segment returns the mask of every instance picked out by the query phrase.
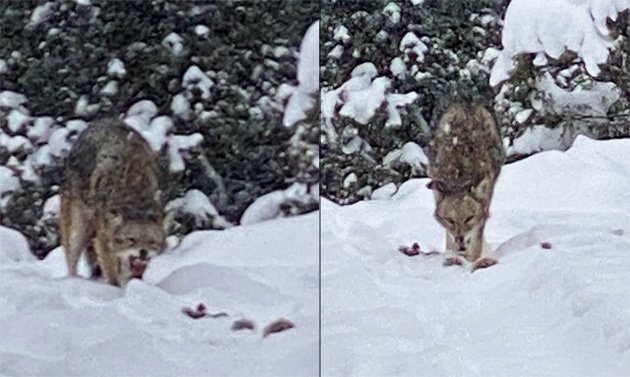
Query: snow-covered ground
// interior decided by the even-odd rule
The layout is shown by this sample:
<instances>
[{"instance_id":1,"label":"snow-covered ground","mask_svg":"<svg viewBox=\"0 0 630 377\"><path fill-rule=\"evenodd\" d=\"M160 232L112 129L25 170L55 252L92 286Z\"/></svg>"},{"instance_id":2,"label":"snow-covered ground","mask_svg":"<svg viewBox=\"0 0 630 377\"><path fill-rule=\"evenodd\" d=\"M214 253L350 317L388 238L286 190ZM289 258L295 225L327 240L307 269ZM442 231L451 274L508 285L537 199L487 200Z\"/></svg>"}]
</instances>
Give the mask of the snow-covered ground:
<instances>
[{"instance_id":1,"label":"snow-covered ground","mask_svg":"<svg viewBox=\"0 0 630 377\"><path fill-rule=\"evenodd\" d=\"M317 376L319 371L319 299L318 212L302 216L269 221L222 231L199 231L186 236L178 247L154 259L146 272L144 281L133 280L123 289L80 278L67 278L62 249L56 248L44 261L36 261L29 251L23 238L15 231L0 226L0 376L288 376ZM209 313L226 313L227 317L193 319L182 313L182 307L196 307L200 302L205 304ZM286 318L295 324L294 328L262 338L263 327L280 318ZM256 324L255 330L231 331L233 321L247 318Z\"/></svg>"},{"instance_id":2,"label":"snow-covered ground","mask_svg":"<svg viewBox=\"0 0 630 377\"><path fill-rule=\"evenodd\" d=\"M443 267L443 255L408 257L398 251L398 246L419 242L423 250L444 250L444 231L432 217L434 200L423 179L409 181L389 200L376 200L340 207L328 201L322 202L322 376L573 376L630 376L630 140L594 141L580 136L568 152L548 151L504 167L496 189L486 233L487 239L496 252L500 264L472 273L461 266ZM551 249L541 247L542 242L551 243Z\"/></svg>"}]
</instances>

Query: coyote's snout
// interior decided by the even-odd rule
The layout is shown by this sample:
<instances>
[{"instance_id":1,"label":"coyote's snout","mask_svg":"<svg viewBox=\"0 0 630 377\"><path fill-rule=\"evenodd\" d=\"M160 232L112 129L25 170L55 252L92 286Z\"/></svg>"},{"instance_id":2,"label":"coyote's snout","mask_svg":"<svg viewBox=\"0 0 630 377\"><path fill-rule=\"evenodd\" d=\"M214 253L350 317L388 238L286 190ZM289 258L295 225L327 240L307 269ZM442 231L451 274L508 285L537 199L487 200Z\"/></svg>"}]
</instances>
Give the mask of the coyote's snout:
<instances>
[{"instance_id":1,"label":"coyote's snout","mask_svg":"<svg viewBox=\"0 0 630 377\"><path fill-rule=\"evenodd\" d=\"M91 125L78 137L68 157L66 168L66 178L61 191L61 203L60 224L62 243L65 251L69 274L76 275L78 259L85 250L94 275L99 267L102 274L110 284L123 286L132 278L141 278L148 263L152 257L163 252L166 247L166 235L163 229L164 217L156 157L149 145L139 133L117 120L105 120Z\"/></svg>"},{"instance_id":2,"label":"coyote's snout","mask_svg":"<svg viewBox=\"0 0 630 377\"><path fill-rule=\"evenodd\" d=\"M447 231L446 248L465 256L469 261L476 261L481 257L484 243L483 233L496 181L504 160L504 153L499 130L490 112L482 106L456 103L449 106L442 115L436 127L434 136L429 145L429 166L428 175L432 180L427 187L433 190L436 201L435 217Z\"/></svg>"}]
</instances>

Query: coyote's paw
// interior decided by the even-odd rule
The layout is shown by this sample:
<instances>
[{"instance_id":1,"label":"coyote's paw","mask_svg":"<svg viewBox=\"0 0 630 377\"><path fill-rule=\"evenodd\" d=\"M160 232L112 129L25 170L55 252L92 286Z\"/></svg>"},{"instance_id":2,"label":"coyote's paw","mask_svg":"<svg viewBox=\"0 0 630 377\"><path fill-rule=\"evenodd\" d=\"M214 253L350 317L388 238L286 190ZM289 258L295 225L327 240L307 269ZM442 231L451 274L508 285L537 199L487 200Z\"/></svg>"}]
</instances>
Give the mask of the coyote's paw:
<instances>
[{"instance_id":1,"label":"coyote's paw","mask_svg":"<svg viewBox=\"0 0 630 377\"><path fill-rule=\"evenodd\" d=\"M478 269L482 269L490 267L497 264L499 262L495 259L490 257L482 257L473 263L473 266L471 272L473 272Z\"/></svg>"}]
</instances>

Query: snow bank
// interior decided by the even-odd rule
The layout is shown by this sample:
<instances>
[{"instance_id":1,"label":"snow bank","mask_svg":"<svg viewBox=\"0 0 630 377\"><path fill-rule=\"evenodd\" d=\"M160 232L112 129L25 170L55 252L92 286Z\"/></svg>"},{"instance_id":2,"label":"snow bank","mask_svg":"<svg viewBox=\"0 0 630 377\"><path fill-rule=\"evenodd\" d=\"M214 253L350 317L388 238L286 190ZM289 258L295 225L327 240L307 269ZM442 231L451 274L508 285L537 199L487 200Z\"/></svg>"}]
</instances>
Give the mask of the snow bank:
<instances>
[{"instance_id":1,"label":"snow bank","mask_svg":"<svg viewBox=\"0 0 630 377\"><path fill-rule=\"evenodd\" d=\"M148 376L318 376L318 213L219 231L196 232L185 237L179 247L153 260L146 272L144 281L132 280L124 290L87 279L66 277L62 249L55 249L45 260L7 264L0 262L0 373L6 375L53 376L124 376L137 375ZM206 304L209 313L225 312L228 317L192 319L181 312L182 307L196 306L200 301ZM282 316L295 323L295 328L263 338L261 328ZM6 230L0 228L0 259L9 250L14 253L25 249L22 244L6 241ZM257 329L234 332L230 328L235 319L253 320Z\"/></svg>"},{"instance_id":2,"label":"snow bank","mask_svg":"<svg viewBox=\"0 0 630 377\"><path fill-rule=\"evenodd\" d=\"M630 140L594 141L580 136L568 152L548 151L506 166L498 182L485 235L499 260L499 265L472 273L462 267L442 267L443 255L410 258L397 251L398 246L419 242L423 251L444 250L444 229L433 219L434 199L432 194L425 186L427 179L412 180L402 185L390 200L366 201L343 207L324 200L322 204L322 375L327 376L575 376L627 376L630 360L630 239ZM540 242L550 242L551 249L541 248Z\"/></svg>"},{"instance_id":3,"label":"snow bank","mask_svg":"<svg viewBox=\"0 0 630 377\"><path fill-rule=\"evenodd\" d=\"M502 35L502 44L504 48L491 70L490 85L495 86L508 78L515 65L513 58L520 53L543 53L555 59L559 58L567 49L573 51L582 59L589 74L596 77L600 72L599 64L605 63L614 44L606 25L606 18L616 20L618 13L626 9L630 9L630 0L585 0L581 1L561 0L512 0L509 5L506 13Z\"/></svg>"},{"instance_id":4,"label":"snow bank","mask_svg":"<svg viewBox=\"0 0 630 377\"><path fill-rule=\"evenodd\" d=\"M15 263L25 262L29 261L32 262L37 260L31 252L26 239L21 233L16 230L0 226L0 269L4 266L11 265Z\"/></svg>"}]
</instances>

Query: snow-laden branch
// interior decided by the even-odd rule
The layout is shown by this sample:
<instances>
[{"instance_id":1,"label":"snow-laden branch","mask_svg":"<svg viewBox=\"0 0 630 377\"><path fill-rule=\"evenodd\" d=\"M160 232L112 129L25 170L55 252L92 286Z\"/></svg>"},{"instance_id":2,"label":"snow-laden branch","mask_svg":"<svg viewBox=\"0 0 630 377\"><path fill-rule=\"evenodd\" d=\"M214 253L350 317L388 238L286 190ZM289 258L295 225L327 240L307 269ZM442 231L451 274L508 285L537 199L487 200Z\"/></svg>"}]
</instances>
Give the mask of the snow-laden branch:
<instances>
[{"instance_id":1,"label":"snow-laden branch","mask_svg":"<svg viewBox=\"0 0 630 377\"><path fill-rule=\"evenodd\" d=\"M288 127L306 118L306 112L311 109L314 103L313 94L317 93L319 86L319 21L312 24L307 30L301 43L297 68L298 86L294 88L285 109L283 120L283 124Z\"/></svg>"},{"instance_id":2,"label":"snow-laden branch","mask_svg":"<svg viewBox=\"0 0 630 377\"><path fill-rule=\"evenodd\" d=\"M501 52L491 71L490 84L495 86L508 79L511 73L516 67L514 57L522 53L538 53L537 59L542 62L546 56L557 59L567 50L573 51L582 59L589 74L595 77L600 73L599 64L605 63L614 44L606 24L608 18L614 21L619 13L630 8L630 0L585 0L581 1L563 0L514 0L508 5L502 36L502 44L504 48Z\"/></svg>"}]
</instances>

